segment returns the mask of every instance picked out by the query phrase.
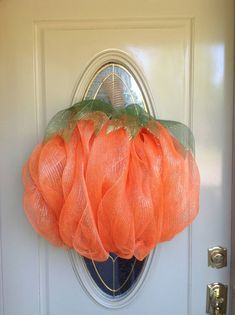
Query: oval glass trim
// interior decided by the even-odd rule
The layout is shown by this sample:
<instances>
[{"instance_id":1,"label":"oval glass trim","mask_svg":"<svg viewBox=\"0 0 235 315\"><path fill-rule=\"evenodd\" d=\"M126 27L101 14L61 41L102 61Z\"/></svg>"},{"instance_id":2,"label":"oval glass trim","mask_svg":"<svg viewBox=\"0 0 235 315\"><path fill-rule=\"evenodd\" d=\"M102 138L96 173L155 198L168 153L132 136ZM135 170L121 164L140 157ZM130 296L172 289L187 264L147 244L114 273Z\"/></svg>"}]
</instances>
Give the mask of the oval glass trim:
<instances>
[{"instance_id":1,"label":"oval glass trim","mask_svg":"<svg viewBox=\"0 0 235 315\"><path fill-rule=\"evenodd\" d=\"M83 99L101 99L107 102L111 102L113 106L126 106L132 103L136 103L144 108L154 115L154 111L152 98L143 75L130 57L125 53L119 50L108 50L99 54L93 59L85 70L77 86L72 102L73 104ZM132 301L143 286L150 271L153 261L156 257L156 253L160 251L153 250L145 260L139 274L129 289L124 294L116 295L115 298L103 292L93 278L88 268L84 258L74 251L70 249L69 255L73 269L77 278L85 292L96 302L101 305L108 308L120 308L125 306Z\"/></svg>"}]
</instances>

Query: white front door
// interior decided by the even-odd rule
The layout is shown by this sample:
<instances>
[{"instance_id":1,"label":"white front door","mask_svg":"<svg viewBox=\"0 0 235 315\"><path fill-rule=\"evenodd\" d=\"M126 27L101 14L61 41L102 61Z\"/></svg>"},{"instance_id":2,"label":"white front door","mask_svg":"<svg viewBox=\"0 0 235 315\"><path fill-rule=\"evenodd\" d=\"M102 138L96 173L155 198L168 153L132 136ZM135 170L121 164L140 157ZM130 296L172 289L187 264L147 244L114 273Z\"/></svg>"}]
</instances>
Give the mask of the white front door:
<instances>
[{"instance_id":1,"label":"white front door","mask_svg":"<svg viewBox=\"0 0 235 315\"><path fill-rule=\"evenodd\" d=\"M207 263L207 249L213 246L220 245L227 248L230 256L231 173L232 149L232 114L233 94L232 87L233 65L233 1L164 0L154 1L86 1L80 0L52 1L0 0L0 18L1 108L0 123L1 155L1 206L0 315L78 315L105 314L130 315L194 315L205 314L207 283L220 282L229 285L229 266L222 269L211 269ZM25 217L22 207L22 196L21 169L24 162L42 135L48 121L57 111L70 105L82 74L93 58L109 49L125 53L141 71L152 95L155 110L159 118L180 121L190 126L194 133L196 144L196 157L201 175L200 213L194 223L171 241L161 244L154 255L152 263L139 291L130 303L119 309L107 308L91 299L78 280L67 252L60 248L54 248L36 235Z\"/></svg>"}]
</instances>

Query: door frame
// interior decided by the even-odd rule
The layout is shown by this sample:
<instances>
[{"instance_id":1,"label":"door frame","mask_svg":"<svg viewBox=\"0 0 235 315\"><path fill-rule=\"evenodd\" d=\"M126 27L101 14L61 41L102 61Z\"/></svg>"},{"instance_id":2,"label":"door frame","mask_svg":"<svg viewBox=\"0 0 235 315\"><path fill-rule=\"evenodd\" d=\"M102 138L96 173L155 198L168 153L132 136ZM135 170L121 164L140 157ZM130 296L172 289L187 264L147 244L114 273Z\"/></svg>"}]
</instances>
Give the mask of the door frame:
<instances>
[{"instance_id":1,"label":"door frame","mask_svg":"<svg viewBox=\"0 0 235 315\"><path fill-rule=\"evenodd\" d=\"M233 84L234 88L233 93L233 127L232 148L232 194L231 199L232 197L231 214L231 261L230 265L231 269L230 274L230 282L229 307L229 312L231 315L235 315L235 192L234 194L235 186L235 59L234 59L235 55L235 20L234 23L234 36L233 41L234 39L233 48L233 61L234 61L233 66ZM235 11L234 14L235 16Z\"/></svg>"}]
</instances>

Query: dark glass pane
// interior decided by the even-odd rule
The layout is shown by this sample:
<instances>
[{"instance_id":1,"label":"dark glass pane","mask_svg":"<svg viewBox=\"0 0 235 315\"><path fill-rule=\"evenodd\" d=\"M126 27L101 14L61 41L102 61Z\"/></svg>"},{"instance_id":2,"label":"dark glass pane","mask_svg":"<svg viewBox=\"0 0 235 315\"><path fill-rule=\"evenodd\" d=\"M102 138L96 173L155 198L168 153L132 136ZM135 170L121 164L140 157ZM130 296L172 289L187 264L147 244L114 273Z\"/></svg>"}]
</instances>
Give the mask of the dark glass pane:
<instances>
[{"instance_id":1,"label":"dark glass pane","mask_svg":"<svg viewBox=\"0 0 235 315\"><path fill-rule=\"evenodd\" d=\"M130 259L124 259L119 257L112 253L111 252L110 257L107 261L103 262L96 262L86 258L84 258L87 268L91 276L99 288L105 293L113 297L118 296L128 291L136 282L141 272L144 265L146 259L142 261L139 261L134 257Z\"/></svg>"}]
</instances>

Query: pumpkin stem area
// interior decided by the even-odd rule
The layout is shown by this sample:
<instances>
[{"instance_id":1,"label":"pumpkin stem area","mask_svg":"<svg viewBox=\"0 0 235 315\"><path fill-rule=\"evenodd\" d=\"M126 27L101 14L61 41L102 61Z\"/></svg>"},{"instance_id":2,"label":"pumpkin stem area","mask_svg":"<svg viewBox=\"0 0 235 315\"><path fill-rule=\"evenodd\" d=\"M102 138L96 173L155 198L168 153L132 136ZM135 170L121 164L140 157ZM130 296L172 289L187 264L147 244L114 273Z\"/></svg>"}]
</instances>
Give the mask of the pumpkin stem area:
<instances>
[{"instance_id":1,"label":"pumpkin stem area","mask_svg":"<svg viewBox=\"0 0 235 315\"><path fill-rule=\"evenodd\" d=\"M95 133L97 136L105 124L109 124L106 129L108 134L122 128L129 134L130 139L134 138L142 128L146 128L150 132L156 136L158 134L156 121L160 123L169 131L171 135L179 141L186 151L190 150L194 155L194 138L190 129L185 125L180 122L156 119L152 116L143 108L139 105L134 103L126 106L125 107L124 102L114 95L111 99L112 104L97 99L83 100L66 109L59 111L51 120L47 126L43 142L45 143L53 137L59 135L67 142L69 141L78 122L82 120L90 120L94 123Z\"/></svg>"}]
</instances>

